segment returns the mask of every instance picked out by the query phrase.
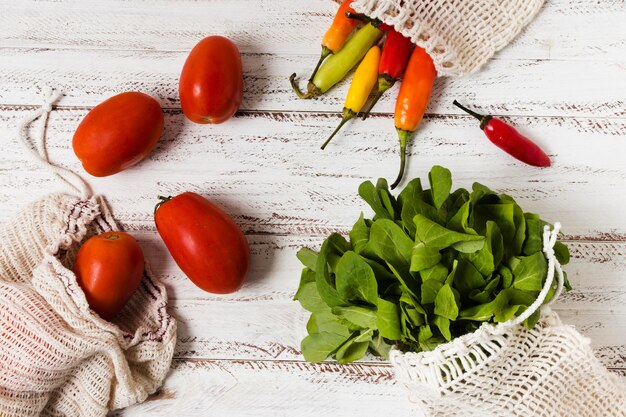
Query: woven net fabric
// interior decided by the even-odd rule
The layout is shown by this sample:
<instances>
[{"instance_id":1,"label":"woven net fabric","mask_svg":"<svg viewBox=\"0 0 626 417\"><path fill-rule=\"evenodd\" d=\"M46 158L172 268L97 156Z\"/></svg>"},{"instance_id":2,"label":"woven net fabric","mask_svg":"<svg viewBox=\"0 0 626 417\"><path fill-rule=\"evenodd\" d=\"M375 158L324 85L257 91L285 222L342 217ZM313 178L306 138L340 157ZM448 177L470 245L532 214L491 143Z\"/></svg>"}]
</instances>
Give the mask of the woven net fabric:
<instances>
[{"instance_id":1,"label":"woven net fabric","mask_svg":"<svg viewBox=\"0 0 626 417\"><path fill-rule=\"evenodd\" d=\"M138 290L120 313L110 322L103 320L90 309L71 269L75 255L81 243L93 235L118 229L102 198L85 199L68 195L56 194L40 200L24 209L15 220L4 226L0 234L0 416L105 416L110 409L122 408L142 401L162 384L171 364L176 338L176 322L166 311L167 299L165 288L146 273Z\"/></svg>"},{"instance_id":2,"label":"woven net fabric","mask_svg":"<svg viewBox=\"0 0 626 417\"><path fill-rule=\"evenodd\" d=\"M476 71L498 51L511 42L534 17L540 9L545 0L364 0L356 0L351 4L355 11L380 20L392 26L398 31L426 50L432 58L439 76L460 76Z\"/></svg>"},{"instance_id":3,"label":"woven net fabric","mask_svg":"<svg viewBox=\"0 0 626 417\"><path fill-rule=\"evenodd\" d=\"M512 416L557 417L626 417L626 384L606 369L595 357L590 346L590 340L584 337L571 326L562 324L558 316L548 307L561 293L564 280L563 272L553 250L561 224L555 222L554 229L544 228L543 251L548 261L548 270L544 285L535 302L521 314L507 322L495 324L485 322L474 332L459 337L426 352L402 352L396 349L389 354L397 379L408 388L411 400L420 408L424 417L508 417ZM534 329L527 329L522 323L540 308L543 314ZM556 292L550 303L543 304L552 288Z\"/></svg>"},{"instance_id":4,"label":"woven net fabric","mask_svg":"<svg viewBox=\"0 0 626 417\"><path fill-rule=\"evenodd\" d=\"M485 324L476 332L457 339L430 352L420 353L403 353L397 350L392 351L390 357L395 369L397 379L409 389L411 401L418 405L424 416L433 417L467 416L472 417L528 416L541 417L565 416L572 417L603 417L626 416L626 384L606 369L593 354L589 341L572 327L561 323L555 312L545 314L534 329L529 330L520 325L505 333L499 332L496 325Z\"/></svg>"}]
</instances>

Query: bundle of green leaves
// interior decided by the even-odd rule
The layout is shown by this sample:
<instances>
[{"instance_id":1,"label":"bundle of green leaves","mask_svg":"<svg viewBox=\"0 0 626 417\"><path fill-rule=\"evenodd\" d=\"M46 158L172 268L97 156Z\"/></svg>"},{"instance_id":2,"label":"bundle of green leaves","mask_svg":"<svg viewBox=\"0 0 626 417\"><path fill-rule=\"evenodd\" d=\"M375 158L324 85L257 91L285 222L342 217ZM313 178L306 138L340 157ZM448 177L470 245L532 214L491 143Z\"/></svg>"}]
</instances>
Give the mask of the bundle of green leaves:
<instances>
[{"instance_id":1,"label":"bundle of green leaves","mask_svg":"<svg viewBox=\"0 0 626 417\"><path fill-rule=\"evenodd\" d=\"M423 189L419 179L412 180L395 199L389 191L386 180L380 179L375 187L369 180L359 186L359 194L374 210L373 219L359 218L350 232L348 240L338 234L332 234L323 243L319 252L303 247L296 255L305 266L295 299L312 314L307 324L308 336L303 339L301 347L305 359L311 362L323 361L331 355L341 363L359 360L369 351L385 358L393 344L405 351L427 351L458 336L474 331L484 322L504 322L520 314L535 301L545 282L548 265L542 250L544 221L536 214L524 212L511 196L496 193L478 183L473 184L471 192L461 188L453 191L450 170L435 165L429 173L430 189ZM569 262L569 252L564 244L558 241L554 248L557 260L562 264ZM533 328L541 314L537 311L524 322L525 327ZM552 299L556 288L554 284L545 301ZM570 289L566 276L565 288Z\"/></svg>"}]
</instances>

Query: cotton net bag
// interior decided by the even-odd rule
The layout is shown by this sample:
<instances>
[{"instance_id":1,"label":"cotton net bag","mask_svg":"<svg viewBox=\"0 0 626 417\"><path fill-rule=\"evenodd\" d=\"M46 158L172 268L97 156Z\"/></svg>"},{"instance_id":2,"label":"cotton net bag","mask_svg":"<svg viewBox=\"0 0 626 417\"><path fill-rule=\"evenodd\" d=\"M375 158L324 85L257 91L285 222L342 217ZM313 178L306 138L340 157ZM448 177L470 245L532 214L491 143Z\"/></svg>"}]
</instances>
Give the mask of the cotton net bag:
<instances>
[{"instance_id":1,"label":"cotton net bag","mask_svg":"<svg viewBox=\"0 0 626 417\"><path fill-rule=\"evenodd\" d=\"M143 401L161 385L170 367L176 339L176 322L166 311L167 299L165 288L146 272L139 288L121 312L110 322L104 320L91 310L71 268L76 253L81 243L93 235L118 229L104 200L98 197L91 197L87 185L75 174L51 164L45 151L44 136L46 120L57 94L51 94L45 105L31 114L20 126L20 138L41 165L48 167L58 176L71 185L78 195L54 194L28 205L12 222L3 226L0 238L0 416L105 416L110 409L118 409ZM40 117L40 140L36 150L28 144L28 125Z\"/></svg>"},{"instance_id":2,"label":"cotton net bag","mask_svg":"<svg viewBox=\"0 0 626 417\"><path fill-rule=\"evenodd\" d=\"M370 17L380 19L410 39L413 43L422 47L431 56L439 76L461 76L478 70L488 59L514 39L525 26L532 20L543 4L545 0L355 0L352 4L353 9Z\"/></svg>"},{"instance_id":3,"label":"cotton net bag","mask_svg":"<svg viewBox=\"0 0 626 417\"><path fill-rule=\"evenodd\" d=\"M610 373L595 357L590 346L590 340L584 337L571 326L562 324L557 314L550 309L549 304L542 305L553 286L556 272L556 292L551 302L557 299L563 288L563 273L553 251L560 225L556 223L552 231L544 229L544 253L548 261L548 273L545 284L536 301L519 316L507 322L498 324L485 323L475 332L459 337L428 352L404 353L396 349L389 354L394 367L396 378L408 388L410 400L417 405L424 417L506 417L510 416L529 417L603 417L626 416L626 384L615 375ZM531 331L521 324L538 309L542 307L542 317Z\"/></svg>"}]
</instances>

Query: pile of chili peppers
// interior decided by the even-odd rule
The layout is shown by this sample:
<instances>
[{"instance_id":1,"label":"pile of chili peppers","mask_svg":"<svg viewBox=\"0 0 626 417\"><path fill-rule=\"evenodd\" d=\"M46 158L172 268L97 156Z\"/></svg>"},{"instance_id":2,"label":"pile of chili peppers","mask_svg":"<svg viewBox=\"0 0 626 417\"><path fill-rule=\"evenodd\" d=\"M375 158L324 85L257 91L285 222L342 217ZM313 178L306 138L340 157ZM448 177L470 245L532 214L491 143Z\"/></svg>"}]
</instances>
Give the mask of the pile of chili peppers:
<instances>
[{"instance_id":1,"label":"pile of chili peppers","mask_svg":"<svg viewBox=\"0 0 626 417\"><path fill-rule=\"evenodd\" d=\"M356 14L351 7L352 0L344 0L340 6L331 26L323 36L321 56L308 82L306 94L300 90L295 80L296 74L290 76L291 86L299 98L308 99L325 93L344 78L353 68L357 67L344 104L341 121L335 130L320 148L324 149L341 128L350 120L362 113L362 119L366 118L381 96L402 77L402 82L396 102L394 118L400 144L400 168L397 178L391 186L392 190L401 182L405 168L407 143L413 131L417 129L426 111L437 74L433 61L423 48L413 45L410 40L379 20ZM534 166L550 166L550 159L539 147L502 121L488 116L483 117L461 106L456 101L455 104L481 120L481 126L491 141L517 159ZM377 91L366 110L362 111L371 94L377 86ZM385 34L385 40L381 51L378 45Z\"/></svg>"}]
</instances>

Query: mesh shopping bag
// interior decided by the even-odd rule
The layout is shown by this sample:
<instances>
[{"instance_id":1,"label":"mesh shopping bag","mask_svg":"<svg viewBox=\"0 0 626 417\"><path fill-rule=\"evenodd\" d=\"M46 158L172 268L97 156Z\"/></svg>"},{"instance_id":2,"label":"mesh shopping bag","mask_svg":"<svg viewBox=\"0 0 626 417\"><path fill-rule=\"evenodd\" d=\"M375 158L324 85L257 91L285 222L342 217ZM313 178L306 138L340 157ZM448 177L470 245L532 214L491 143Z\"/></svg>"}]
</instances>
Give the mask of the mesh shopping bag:
<instances>
[{"instance_id":1,"label":"mesh shopping bag","mask_svg":"<svg viewBox=\"0 0 626 417\"><path fill-rule=\"evenodd\" d=\"M102 198L89 196L88 187L77 175L49 163L43 142L45 123L55 95L51 95L45 105L28 117L20 128L20 139L26 144L28 124L41 116L41 131L38 149L28 148L42 165L47 166L61 178L72 185L79 195L55 194L39 200L22 210L18 217L3 227L0 235L0 416L105 416L109 410L125 407L144 400L161 385L170 367L176 339L176 322L167 312L167 297L164 286L153 279L147 269L139 288L121 312L110 322L103 320L90 309L71 269L75 255L81 243L93 235L118 228Z\"/></svg>"},{"instance_id":2,"label":"mesh shopping bag","mask_svg":"<svg viewBox=\"0 0 626 417\"><path fill-rule=\"evenodd\" d=\"M432 58L439 76L460 76L477 70L493 55L513 40L526 25L532 20L543 4L544 0L356 0L351 4L355 11L383 21L425 49Z\"/></svg>"},{"instance_id":3,"label":"mesh shopping bag","mask_svg":"<svg viewBox=\"0 0 626 417\"><path fill-rule=\"evenodd\" d=\"M626 416L626 384L606 369L595 357L590 347L590 341L571 327L561 323L556 313L551 311L548 304L544 305L542 317L533 329L527 329L521 324L541 306L553 285L555 272L557 276L557 290L552 302L556 299L563 286L563 274L553 250L559 228L558 222L552 231L544 230L544 249L549 265L545 284L536 301L524 313L508 322L497 324L485 323L475 332L461 336L428 352L408 353L392 350L390 357L398 380L408 388L410 398L421 410L425 417L506 417L510 416L557 417L603 417Z\"/></svg>"}]
</instances>

